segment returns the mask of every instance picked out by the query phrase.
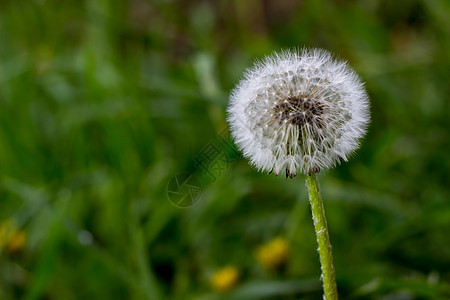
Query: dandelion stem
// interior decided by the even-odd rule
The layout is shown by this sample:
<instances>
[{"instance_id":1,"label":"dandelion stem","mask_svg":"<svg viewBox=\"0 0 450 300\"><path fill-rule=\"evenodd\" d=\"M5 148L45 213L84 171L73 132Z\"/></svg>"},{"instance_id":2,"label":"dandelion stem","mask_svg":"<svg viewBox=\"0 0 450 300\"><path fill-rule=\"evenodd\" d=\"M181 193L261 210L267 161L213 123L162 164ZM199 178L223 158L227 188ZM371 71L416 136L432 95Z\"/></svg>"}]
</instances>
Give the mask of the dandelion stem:
<instances>
[{"instance_id":1,"label":"dandelion stem","mask_svg":"<svg viewBox=\"0 0 450 300\"><path fill-rule=\"evenodd\" d=\"M323 201L320 192L320 187L315 172L310 172L312 175L306 175L306 183L308 187L310 203L311 203L312 214L317 238L322 274L324 294L324 300L333 300L338 299L337 287L332 255L332 248L330 243Z\"/></svg>"}]
</instances>

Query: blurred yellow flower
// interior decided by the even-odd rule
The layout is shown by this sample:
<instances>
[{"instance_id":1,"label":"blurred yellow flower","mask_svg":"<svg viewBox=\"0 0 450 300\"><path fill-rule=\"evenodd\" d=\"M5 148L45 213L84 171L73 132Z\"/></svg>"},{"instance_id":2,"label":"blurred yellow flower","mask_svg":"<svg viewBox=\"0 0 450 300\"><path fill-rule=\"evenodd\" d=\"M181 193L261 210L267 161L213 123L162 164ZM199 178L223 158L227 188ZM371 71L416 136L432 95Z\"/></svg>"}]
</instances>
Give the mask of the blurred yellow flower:
<instances>
[{"instance_id":1,"label":"blurred yellow flower","mask_svg":"<svg viewBox=\"0 0 450 300\"><path fill-rule=\"evenodd\" d=\"M227 292L234 288L239 278L239 271L236 267L232 266L227 266L215 272L211 279L211 284L214 290L215 290L222 293Z\"/></svg>"},{"instance_id":2,"label":"blurred yellow flower","mask_svg":"<svg viewBox=\"0 0 450 300\"><path fill-rule=\"evenodd\" d=\"M0 223L0 249L7 248L8 252L13 253L21 250L25 246L27 237L25 230L18 229L12 220L6 220Z\"/></svg>"},{"instance_id":3,"label":"blurred yellow flower","mask_svg":"<svg viewBox=\"0 0 450 300\"><path fill-rule=\"evenodd\" d=\"M265 268L269 270L277 269L285 265L289 255L290 251L290 247L288 243L285 239L281 237L277 237L271 241L266 244L262 245L256 252L256 257L260 264Z\"/></svg>"},{"instance_id":4,"label":"blurred yellow flower","mask_svg":"<svg viewBox=\"0 0 450 300\"><path fill-rule=\"evenodd\" d=\"M11 236L8 245L8 250L11 254L12 253L19 251L25 247L27 235L25 231L21 230L15 230Z\"/></svg>"}]
</instances>

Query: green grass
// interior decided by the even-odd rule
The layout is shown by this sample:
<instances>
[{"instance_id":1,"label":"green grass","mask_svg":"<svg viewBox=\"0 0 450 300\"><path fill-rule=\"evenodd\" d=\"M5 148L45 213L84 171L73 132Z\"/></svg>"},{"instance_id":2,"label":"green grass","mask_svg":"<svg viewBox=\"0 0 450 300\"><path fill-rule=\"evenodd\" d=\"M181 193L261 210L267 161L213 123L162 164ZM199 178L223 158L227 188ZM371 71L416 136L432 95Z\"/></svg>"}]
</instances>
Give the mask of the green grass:
<instances>
[{"instance_id":1,"label":"green grass","mask_svg":"<svg viewBox=\"0 0 450 300\"><path fill-rule=\"evenodd\" d=\"M253 60L280 49L306 46L326 48L350 63L366 82L371 101L372 123L360 149L350 161L320 176L333 251L339 293L342 299L446 299L450 297L450 244L449 133L450 7L447 1L323 1L186 1L107 0L71 1L21 1L5 0L0 3L0 224L11 234L0 233L0 299L321 299L320 269L306 188L302 176L289 181L256 171L224 145L219 148L234 159L215 179L200 176L203 192L200 201L187 209L174 206L167 197L167 185L174 174L196 170L195 157L227 127L225 111L230 91ZM292 248L284 273L264 271L255 258L255 249L278 236L287 238ZM242 272L236 287L227 295L216 294L209 283L212 273L226 265L234 265ZM17 232L26 233L25 244L17 242Z\"/></svg>"}]
</instances>

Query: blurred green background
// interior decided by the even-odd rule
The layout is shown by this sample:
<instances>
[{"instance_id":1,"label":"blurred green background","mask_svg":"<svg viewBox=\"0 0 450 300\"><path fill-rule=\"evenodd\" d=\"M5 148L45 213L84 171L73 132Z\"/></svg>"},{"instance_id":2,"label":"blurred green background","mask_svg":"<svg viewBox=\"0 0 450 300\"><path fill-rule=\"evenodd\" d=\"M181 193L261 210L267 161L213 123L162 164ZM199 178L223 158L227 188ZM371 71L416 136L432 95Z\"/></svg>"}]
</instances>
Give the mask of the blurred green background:
<instances>
[{"instance_id":1,"label":"blurred green background","mask_svg":"<svg viewBox=\"0 0 450 300\"><path fill-rule=\"evenodd\" d=\"M256 172L218 137L226 130L225 112L230 91L253 61L282 48L323 47L349 62L366 83L372 106L372 123L360 149L350 161L320 176L333 249L339 291L342 299L450 299L450 158L449 154L450 2L445 0L277 1L88 0L0 1L0 299L321 299L320 266L303 175L290 180ZM213 144L221 154L232 158L209 178L199 176L202 193L192 205L173 205L168 196L173 176L200 169L197 158Z\"/></svg>"}]
</instances>

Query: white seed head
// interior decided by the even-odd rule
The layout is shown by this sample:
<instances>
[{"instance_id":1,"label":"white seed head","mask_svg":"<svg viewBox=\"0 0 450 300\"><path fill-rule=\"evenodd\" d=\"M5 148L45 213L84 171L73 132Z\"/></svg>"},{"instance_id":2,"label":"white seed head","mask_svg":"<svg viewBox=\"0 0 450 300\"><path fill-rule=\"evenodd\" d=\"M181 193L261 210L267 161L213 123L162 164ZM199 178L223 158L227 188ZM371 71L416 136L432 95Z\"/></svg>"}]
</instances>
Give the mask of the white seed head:
<instances>
[{"instance_id":1,"label":"white seed head","mask_svg":"<svg viewBox=\"0 0 450 300\"><path fill-rule=\"evenodd\" d=\"M359 145L359 141L365 133L369 120L369 102L363 84L354 71L345 62L334 60L329 52L319 49L304 49L300 52L285 52L267 57L247 70L244 77L232 92L228 109L228 119L233 137L246 158L258 169L279 174L281 170L285 170L286 176L293 177L298 171L306 173L317 172L322 168L330 168L343 160L347 161L348 157Z\"/></svg>"}]
</instances>

